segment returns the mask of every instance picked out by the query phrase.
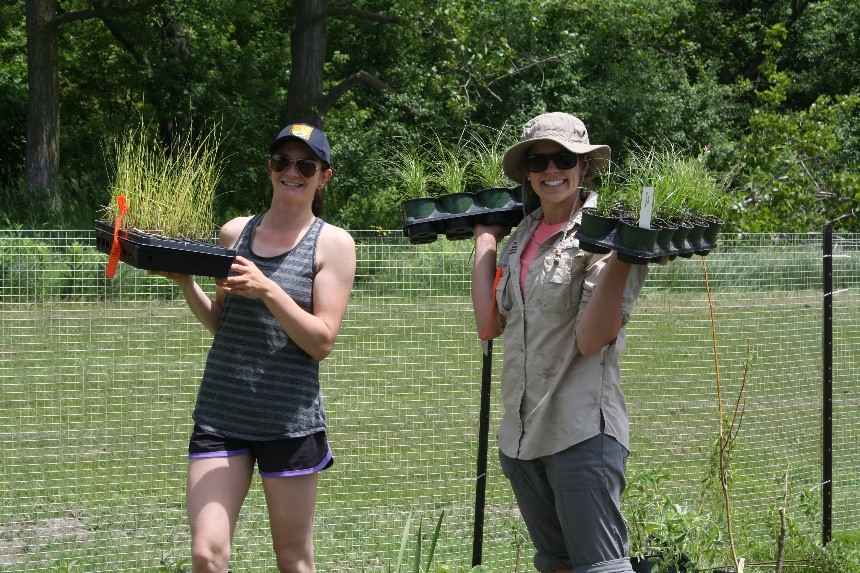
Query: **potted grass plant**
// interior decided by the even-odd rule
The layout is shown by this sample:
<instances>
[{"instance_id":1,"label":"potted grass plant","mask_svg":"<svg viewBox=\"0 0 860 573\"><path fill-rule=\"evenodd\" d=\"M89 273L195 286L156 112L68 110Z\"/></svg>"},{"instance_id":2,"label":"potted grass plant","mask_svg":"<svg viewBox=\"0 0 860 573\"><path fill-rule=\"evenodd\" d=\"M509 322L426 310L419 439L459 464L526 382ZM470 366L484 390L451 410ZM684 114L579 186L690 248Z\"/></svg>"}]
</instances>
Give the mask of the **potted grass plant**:
<instances>
[{"instance_id":1,"label":"potted grass plant","mask_svg":"<svg viewBox=\"0 0 860 573\"><path fill-rule=\"evenodd\" d=\"M109 254L108 275L112 277L118 260L145 270L182 273L218 277L227 277L236 252L213 244L214 231L213 208L216 187L222 173L222 160L219 154L220 142L216 128L198 137L191 130L167 152L147 131L142 123L138 128L130 130L113 143L113 155L108 158L114 172L110 192L110 202L103 210L103 217L96 222L96 244L98 250Z\"/></svg>"},{"instance_id":2,"label":"potted grass plant","mask_svg":"<svg viewBox=\"0 0 860 573\"><path fill-rule=\"evenodd\" d=\"M507 179L502 170L502 161L509 137L505 130L493 130L479 126L471 130L464 130L464 134L452 144L437 137L427 145L408 144L390 148L390 169L398 180L404 221L404 233L413 244L432 242L442 233L450 240L471 239L475 223L514 227L523 219L522 198L517 187L506 187Z\"/></svg>"},{"instance_id":3,"label":"potted grass plant","mask_svg":"<svg viewBox=\"0 0 860 573\"><path fill-rule=\"evenodd\" d=\"M675 225L677 229L672 241L681 256L689 257L693 254L706 255L716 244L716 237L724 224L725 208L725 196L715 178L710 174L701 158L684 156L676 150L671 148L663 151L659 161L661 171L660 184L655 195L655 212L664 220Z\"/></svg>"},{"instance_id":4,"label":"potted grass plant","mask_svg":"<svg viewBox=\"0 0 860 573\"><path fill-rule=\"evenodd\" d=\"M726 195L722 191L722 186L709 173L700 159L689 158L677 167L676 179L679 185L688 190L685 196L685 206L688 217L688 223L691 227L691 242L694 254L705 255L716 246L716 238L725 223L724 219L727 207L726 202Z\"/></svg>"},{"instance_id":5,"label":"potted grass plant","mask_svg":"<svg viewBox=\"0 0 860 573\"><path fill-rule=\"evenodd\" d=\"M506 186L508 180L503 171L503 158L510 139L504 129L496 130L472 130L471 136L466 145L466 149L470 159L470 183L476 188L475 195L476 203L485 210L478 217L479 222L486 225L516 226L523 218L522 204L516 193L517 189Z\"/></svg>"},{"instance_id":6,"label":"potted grass plant","mask_svg":"<svg viewBox=\"0 0 860 573\"><path fill-rule=\"evenodd\" d=\"M620 193L624 207L619 221L618 240L622 248L618 252L621 259L631 258L630 262L639 262L660 256L660 251L657 247L657 239L663 226L661 218L655 217L658 200L661 196L666 185L666 169L659 153L654 150L637 150L630 154L621 175L622 181Z\"/></svg>"},{"instance_id":7,"label":"potted grass plant","mask_svg":"<svg viewBox=\"0 0 860 573\"><path fill-rule=\"evenodd\" d=\"M427 159L422 147L411 141L405 145L394 147L390 150L389 166L397 181L404 221L404 233L413 244L421 244L435 241L439 232L443 231L441 220L439 219L440 209L437 199L430 195L431 176Z\"/></svg>"},{"instance_id":8,"label":"potted grass plant","mask_svg":"<svg viewBox=\"0 0 860 573\"><path fill-rule=\"evenodd\" d=\"M437 137L433 145L432 153L433 161L432 183L438 191L439 196L438 200L443 211L449 216L443 219L444 230L446 237L450 240L457 240L471 238L474 224L474 216L480 209L476 208L475 195L466 189L471 160L462 141L450 146L445 143Z\"/></svg>"},{"instance_id":9,"label":"potted grass plant","mask_svg":"<svg viewBox=\"0 0 860 573\"><path fill-rule=\"evenodd\" d=\"M634 149L621 169L604 178L598 203L593 213L584 214L581 233L586 241L594 239L596 224L590 219L602 216L617 220L617 229L600 244L618 251L619 257L634 263L645 263L665 257L705 255L716 245L716 236L722 226L725 201L716 182L700 159L686 156L674 147L663 148ZM709 231L708 238L704 237L705 228Z\"/></svg>"},{"instance_id":10,"label":"potted grass plant","mask_svg":"<svg viewBox=\"0 0 860 573\"><path fill-rule=\"evenodd\" d=\"M614 247L614 243L621 212L623 208L622 186L619 174L610 170L599 175L599 186L600 190L595 206L583 208L580 228L577 233L581 248L590 252L601 254L610 252Z\"/></svg>"}]
</instances>

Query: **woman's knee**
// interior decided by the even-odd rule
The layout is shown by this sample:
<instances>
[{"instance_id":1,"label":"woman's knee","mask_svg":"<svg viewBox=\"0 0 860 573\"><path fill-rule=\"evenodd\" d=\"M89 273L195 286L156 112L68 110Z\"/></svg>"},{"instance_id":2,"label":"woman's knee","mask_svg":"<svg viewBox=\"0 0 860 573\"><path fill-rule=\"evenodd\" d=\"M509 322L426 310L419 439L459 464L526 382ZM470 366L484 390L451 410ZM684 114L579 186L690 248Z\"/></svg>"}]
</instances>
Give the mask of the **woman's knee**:
<instances>
[{"instance_id":1,"label":"woman's knee","mask_svg":"<svg viewBox=\"0 0 860 573\"><path fill-rule=\"evenodd\" d=\"M275 551L278 570L281 573L315 573L315 569L312 550L300 549L293 547L275 547Z\"/></svg>"},{"instance_id":2,"label":"woman's knee","mask_svg":"<svg viewBox=\"0 0 860 573\"><path fill-rule=\"evenodd\" d=\"M212 543L207 540L193 540L191 550L191 559L192 569L194 573L222 573L227 571L230 555L230 545L224 546L216 543Z\"/></svg>"}]
</instances>

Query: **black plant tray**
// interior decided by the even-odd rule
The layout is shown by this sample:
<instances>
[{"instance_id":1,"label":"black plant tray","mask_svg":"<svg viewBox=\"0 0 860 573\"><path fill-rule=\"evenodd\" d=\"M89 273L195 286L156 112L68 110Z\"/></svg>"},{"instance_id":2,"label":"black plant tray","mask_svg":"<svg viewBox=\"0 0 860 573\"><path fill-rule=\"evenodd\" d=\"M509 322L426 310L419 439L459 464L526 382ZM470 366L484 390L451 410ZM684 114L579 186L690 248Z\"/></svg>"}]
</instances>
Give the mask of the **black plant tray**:
<instances>
[{"instance_id":1,"label":"black plant tray","mask_svg":"<svg viewBox=\"0 0 860 573\"><path fill-rule=\"evenodd\" d=\"M440 234L451 240L459 240L473 238L472 228L477 224L516 227L524 217L523 204L513 197L505 206L493 208L482 205L476 200L465 212L457 213L446 212L437 201L437 205L432 214L424 217L412 217L403 212L403 228L404 236L408 237L411 244L421 244L434 242Z\"/></svg>"},{"instance_id":2,"label":"black plant tray","mask_svg":"<svg viewBox=\"0 0 860 573\"><path fill-rule=\"evenodd\" d=\"M117 236L121 247L120 261L140 269L155 271L170 272L222 278L226 277L236 256L236 251L219 246L196 242L161 237L137 231L120 229ZM96 235L96 247L99 252L110 254L113 241L114 231L113 226L105 221L96 221L95 227Z\"/></svg>"},{"instance_id":3,"label":"black plant tray","mask_svg":"<svg viewBox=\"0 0 860 573\"><path fill-rule=\"evenodd\" d=\"M422 218L415 218L404 216L404 224L403 231L412 244L421 244L435 241L438 235L442 235L451 240L467 239L472 237L472 228L477 224L496 225L514 227L520 223L524 216L521 205L492 209L474 206L465 213L450 214L446 213L438 213L434 216ZM454 224L453 230L448 226Z\"/></svg>"},{"instance_id":4,"label":"black plant tray","mask_svg":"<svg viewBox=\"0 0 860 573\"><path fill-rule=\"evenodd\" d=\"M694 244L688 237L679 245L673 244L668 248L655 243L652 248L641 247L633 249L626 247L620 241L619 225L601 237L593 237L585 236L580 227L574 235L578 240L582 249L593 253L604 254L614 250L618 255L619 260L633 264L647 264L660 261L666 258L673 259L678 256L688 258L695 254L706 256L716 245L716 241L709 242L704 239Z\"/></svg>"}]
</instances>

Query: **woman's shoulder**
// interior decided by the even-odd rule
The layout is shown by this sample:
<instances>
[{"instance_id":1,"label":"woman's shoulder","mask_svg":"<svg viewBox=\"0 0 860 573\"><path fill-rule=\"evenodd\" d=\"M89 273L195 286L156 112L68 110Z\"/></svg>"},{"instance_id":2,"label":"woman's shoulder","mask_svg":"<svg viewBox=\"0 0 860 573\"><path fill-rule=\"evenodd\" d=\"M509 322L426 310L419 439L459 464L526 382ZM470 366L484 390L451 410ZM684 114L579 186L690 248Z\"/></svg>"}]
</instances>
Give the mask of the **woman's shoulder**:
<instances>
[{"instance_id":1,"label":"woman's shoulder","mask_svg":"<svg viewBox=\"0 0 860 573\"><path fill-rule=\"evenodd\" d=\"M330 241L345 244L350 244L355 245L355 241L349 231L347 230L327 222L323 221L322 224L322 229L320 229L320 238L326 241Z\"/></svg>"},{"instance_id":2,"label":"woman's shoulder","mask_svg":"<svg viewBox=\"0 0 860 573\"><path fill-rule=\"evenodd\" d=\"M320 231L320 244L326 247L330 247L334 249L345 249L355 250L355 242L353 237L347 230L323 221L322 229Z\"/></svg>"},{"instance_id":3,"label":"woman's shoulder","mask_svg":"<svg viewBox=\"0 0 860 573\"><path fill-rule=\"evenodd\" d=\"M219 238L219 244L223 246L232 247L249 221L254 217L252 216L239 216L228 221L221 227L218 238Z\"/></svg>"}]
</instances>

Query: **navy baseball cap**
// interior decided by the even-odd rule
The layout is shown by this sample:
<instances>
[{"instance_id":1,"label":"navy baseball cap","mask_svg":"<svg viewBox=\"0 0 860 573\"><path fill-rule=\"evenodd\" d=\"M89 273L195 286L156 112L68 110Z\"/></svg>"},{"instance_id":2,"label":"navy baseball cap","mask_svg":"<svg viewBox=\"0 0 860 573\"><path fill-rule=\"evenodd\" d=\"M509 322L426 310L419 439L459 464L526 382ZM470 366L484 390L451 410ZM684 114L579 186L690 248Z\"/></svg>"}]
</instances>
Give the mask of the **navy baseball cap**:
<instances>
[{"instance_id":1,"label":"navy baseball cap","mask_svg":"<svg viewBox=\"0 0 860 573\"><path fill-rule=\"evenodd\" d=\"M329 143L325 134L321 129L305 124L290 124L283 128L272 143L269 148L270 153L274 153L283 142L289 139L296 139L308 145L315 154L328 165L331 166L331 151Z\"/></svg>"}]
</instances>

